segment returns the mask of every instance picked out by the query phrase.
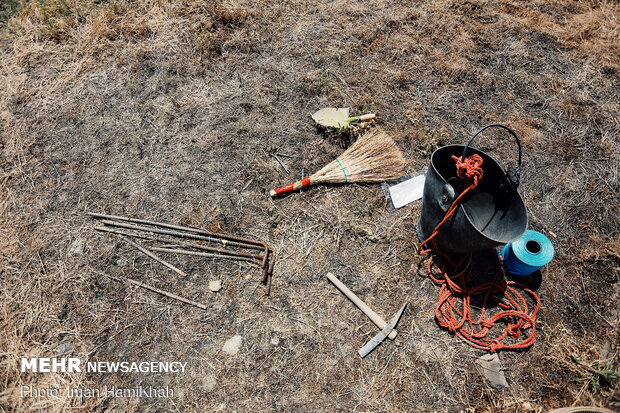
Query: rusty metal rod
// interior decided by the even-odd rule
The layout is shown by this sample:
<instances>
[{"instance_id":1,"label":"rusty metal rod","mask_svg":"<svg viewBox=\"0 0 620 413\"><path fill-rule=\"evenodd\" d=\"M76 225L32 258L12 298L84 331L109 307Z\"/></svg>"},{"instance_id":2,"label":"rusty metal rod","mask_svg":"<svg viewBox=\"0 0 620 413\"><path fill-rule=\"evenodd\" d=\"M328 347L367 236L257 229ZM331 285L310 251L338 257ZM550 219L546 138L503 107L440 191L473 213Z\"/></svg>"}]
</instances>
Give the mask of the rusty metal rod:
<instances>
[{"instance_id":1,"label":"rusty metal rod","mask_svg":"<svg viewBox=\"0 0 620 413\"><path fill-rule=\"evenodd\" d=\"M188 274L154 254L150 251L146 249L142 246L123 235L118 235L122 240L133 246L140 251L151 258L167 267L182 276L184 277Z\"/></svg>"},{"instance_id":2,"label":"rusty metal rod","mask_svg":"<svg viewBox=\"0 0 620 413\"><path fill-rule=\"evenodd\" d=\"M104 225L171 236L211 242L243 248L263 250L262 260L263 276L262 280L263 284L269 283L266 295L270 294L275 256L273 251L266 243L246 238L225 234L219 234L197 228L187 227L158 222L90 212L87 215L97 218L101 218ZM147 239L158 240L165 242L175 242L184 246L211 251L219 252L224 255L242 258L251 262L262 257L243 253L238 251L224 250L192 243L172 241L140 234L123 233L116 231L120 234ZM122 221L149 225L172 230L164 230L157 228L151 228L138 225L132 225L117 221ZM108 228L98 227L97 230L115 233L115 231ZM217 254L207 254L215 256ZM198 253L193 251L189 253ZM269 260L271 254L271 262Z\"/></svg>"},{"instance_id":3,"label":"rusty metal rod","mask_svg":"<svg viewBox=\"0 0 620 413\"><path fill-rule=\"evenodd\" d=\"M264 261L264 264L266 264L262 266L263 270L262 279L262 283L265 284L265 280L266 280L268 276L269 266L269 257L268 255ZM272 252L272 251L273 250L269 249L267 250L268 254Z\"/></svg>"},{"instance_id":4,"label":"rusty metal rod","mask_svg":"<svg viewBox=\"0 0 620 413\"><path fill-rule=\"evenodd\" d=\"M276 259L275 253L270 248L271 256L271 260L269 266L268 272L266 273L268 277L268 283L267 290L265 295L269 297L271 289L273 274L273 270L275 262L275 257Z\"/></svg>"},{"instance_id":5,"label":"rusty metal rod","mask_svg":"<svg viewBox=\"0 0 620 413\"><path fill-rule=\"evenodd\" d=\"M180 241L172 240L162 237L127 232L105 227L95 227L95 230L116 234L163 242L173 242L182 246L193 247L209 251L221 252L229 255L225 256L220 256L222 258L237 258L258 264L260 263L263 269L262 284L269 284L268 291L269 292L271 285L271 280L275 258L273 255L273 251L269 247L268 251L271 256L271 260L268 265L262 266L261 260L263 257L243 253L236 251L226 250ZM214 255L207 255L215 258L219 256ZM155 248L150 249L157 250Z\"/></svg>"},{"instance_id":6,"label":"rusty metal rod","mask_svg":"<svg viewBox=\"0 0 620 413\"><path fill-rule=\"evenodd\" d=\"M182 249L175 249L156 247L150 247L150 250L160 252L174 253L179 254L199 256L203 257L212 258L220 258L231 259L241 261L245 261L253 263L259 266L261 265L261 260L257 260L250 258L233 256L227 255L207 253L197 251L193 251Z\"/></svg>"},{"instance_id":7,"label":"rusty metal rod","mask_svg":"<svg viewBox=\"0 0 620 413\"><path fill-rule=\"evenodd\" d=\"M266 284L268 275L270 271L270 267L272 270L273 264L273 250L271 249L269 249L270 256L271 260L266 267L264 267L262 282L264 284Z\"/></svg>"},{"instance_id":8,"label":"rusty metal rod","mask_svg":"<svg viewBox=\"0 0 620 413\"><path fill-rule=\"evenodd\" d=\"M201 229L175 225L153 221L132 218L98 213L89 212L88 215L97 218L101 218L111 220L130 222L155 226L172 229L197 233L213 238L221 240L227 240L233 242L243 243L253 245L254 247L248 245L247 248L254 248L259 247L264 251L263 262L263 267L267 266L268 247L266 243L246 238L225 234L221 234L215 233ZM216 240L209 240L212 242L219 242Z\"/></svg>"},{"instance_id":9,"label":"rusty metal rod","mask_svg":"<svg viewBox=\"0 0 620 413\"><path fill-rule=\"evenodd\" d=\"M193 232L210 237L248 244L251 244L258 247L264 248L264 243L250 239L227 234L221 234L212 232L197 228L187 227L153 221L132 218L98 213L88 212L87 214L93 217L110 220L130 222L134 223L151 225L170 229Z\"/></svg>"},{"instance_id":10,"label":"rusty metal rod","mask_svg":"<svg viewBox=\"0 0 620 413\"><path fill-rule=\"evenodd\" d=\"M201 235L193 233L182 232L157 228L152 228L141 226L120 222L105 220L100 221L108 226L118 227L140 231L150 232L159 234L175 236L179 237L206 241L218 243L226 245L262 250L262 247L255 245L249 245L223 239L219 239L208 236Z\"/></svg>"},{"instance_id":11,"label":"rusty metal rod","mask_svg":"<svg viewBox=\"0 0 620 413\"><path fill-rule=\"evenodd\" d=\"M122 235L155 241L173 243L179 246L196 248L202 250L225 254L232 256L236 256L255 259L263 261L263 257L260 255L253 255L239 251L217 248L199 244L195 244L188 242L150 235L127 232L105 227L95 227L95 230L115 234Z\"/></svg>"},{"instance_id":12,"label":"rusty metal rod","mask_svg":"<svg viewBox=\"0 0 620 413\"><path fill-rule=\"evenodd\" d=\"M129 224L105 219L101 221L106 225L121 227L131 229L194 239L198 239L228 245L252 249L259 249L264 251L263 262L263 268L267 266L268 250L266 243L227 235L220 235L198 229L183 227L162 223L156 223L152 221L134 219L122 217L112 216L115 219L128 222L139 221L148 224L167 228L171 227L181 229L182 232L176 231L164 230L157 228L152 228ZM88 213L92 216L100 218L107 216L103 214ZM209 235L196 235L199 233ZM188 230L193 233L183 232Z\"/></svg>"},{"instance_id":13,"label":"rusty metal rod","mask_svg":"<svg viewBox=\"0 0 620 413\"><path fill-rule=\"evenodd\" d=\"M117 277L104 273L96 272L101 275L104 275L114 280L121 282L127 282L133 284L142 288L147 289L165 296L197 307L206 310L207 306L203 304L193 301L170 292L160 289L130 278L124 277Z\"/></svg>"}]
</instances>

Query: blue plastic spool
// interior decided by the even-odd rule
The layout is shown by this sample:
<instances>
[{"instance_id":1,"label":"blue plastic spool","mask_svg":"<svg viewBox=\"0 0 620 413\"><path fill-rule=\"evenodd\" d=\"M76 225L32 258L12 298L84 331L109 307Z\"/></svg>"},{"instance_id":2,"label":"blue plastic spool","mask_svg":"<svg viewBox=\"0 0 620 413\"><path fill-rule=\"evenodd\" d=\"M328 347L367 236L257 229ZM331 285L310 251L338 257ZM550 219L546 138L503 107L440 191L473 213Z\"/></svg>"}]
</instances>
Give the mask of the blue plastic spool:
<instances>
[{"instance_id":1,"label":"blue plastic spool","mask_svg":"<svg viewBox=\"0 0 620 413\"><path fill-rule=\"evenodd\" d=\"M549 239L541 233L531 230L527 230L521 239L515 242L507 244L501 251L501 255L503 259L503 266L506 271L512 274L522 276L530 275L551 261L554 255L554 249Z\"/></svg>"}]
</instances>

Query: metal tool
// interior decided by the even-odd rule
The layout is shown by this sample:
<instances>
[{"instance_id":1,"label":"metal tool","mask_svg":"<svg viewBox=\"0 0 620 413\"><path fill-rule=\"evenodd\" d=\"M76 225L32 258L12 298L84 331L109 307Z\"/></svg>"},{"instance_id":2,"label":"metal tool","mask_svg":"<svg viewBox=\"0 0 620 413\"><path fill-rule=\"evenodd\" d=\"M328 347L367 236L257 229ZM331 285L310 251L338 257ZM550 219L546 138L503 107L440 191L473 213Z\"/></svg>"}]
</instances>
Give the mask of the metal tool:
<instances>
[{"instance_id":1,"label":"metal tool","mask_svg":"<svg viewBox=\"0 0 620 413\"><path fill-rule=\"evenodd\" d=\"M369 341L358 351L359 355L363 358L371 352L391 334L394 330L394 328L398 322L407 304L404 304L394 317L390 321L383 330L374 337Z\"/></svg>"},{"instance_id":2,"label":"metal tool","mask_svg":"<svg viewBox=\"0 0 620 413\"><path fill-rule=\"evenodd\" d=\"M116 234L147 255L182 275L186 274L155 255L153 251L168 253L193 255L211 258L231 259L241 261L246 261L262 267L262 283L267 285L266 295L270 294L275 255L273 250L264 242L232 235L212 232L201 229L147 220L89 212L89 215L99 220L105 226L94 228L99 231ZM130 240L134 238L166 243L167 247L163 248L154 246L144 248ZM212 245L204 245L205 241Z\"/></svg>"},{"instance_id":3,"label":"metal tool","mask_svg":"<svg viewBox=\"0 0 620 413\"><path fill-rule=\"evenodd\" d=\"M398 322L405 308L406 303L398 312L389 323L387 323L337 278L331 273L327 273L326 277L344 294L382 330L379 334L374 337L365 345L358 352L362 358L368 354L382 342L387 337L394 340L397 335L397 331L394 328Z\"/></svg>"}]
</instances>

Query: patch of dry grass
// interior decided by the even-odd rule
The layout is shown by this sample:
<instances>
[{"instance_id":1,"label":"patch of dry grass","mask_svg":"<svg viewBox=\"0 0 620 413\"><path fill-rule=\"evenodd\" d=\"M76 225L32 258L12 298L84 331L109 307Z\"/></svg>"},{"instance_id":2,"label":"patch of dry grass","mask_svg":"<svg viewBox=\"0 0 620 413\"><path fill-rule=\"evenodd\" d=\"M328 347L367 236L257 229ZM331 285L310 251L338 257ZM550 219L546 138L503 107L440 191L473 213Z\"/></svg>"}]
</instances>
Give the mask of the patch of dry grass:
<instances>
[{"instance_id":1,"label":"patch of dry grass","mask_svg":"<svg viewBox=\"0 0 620 413\"><path fill-rule=\"evenodd\" d=\"M5 3L0 10L0 277L3 282L0 312L0 406L2 410L173 411L235 410L318 411L503 411L546 410L575 403L611 406L618 383L591 386L592 369L620 369L618 307L620 152L618 108L618 5L612 2L478 1L382 2L258 2L30 0ZM543 272L538 341L528 352L501 354L511 388L501 392L489 388L472 361L480 354L438 328L433 319L437 288L424 277L425 265L416 255L415 229L419 204L391 212L377 186L316 187L273 202L267 190L320 169L342 152L343 141L317 133L307 115L322 106L351 106L355 113L373 112L407 158L409 171L423 170L433 149L444 144L462 143L483 124L500 121L514 128L522 138L525 156L521 190L527 203L531 227L548 235L556 247L556 258ZM191 225L265 240L278 251L272 297L262 297L255 268L183 258L173 262L191 274L183 281L123 244L95 233L84 212L93 210ZM93 360L178 359L189 362L187 375L152 376L19 374L19 357L53 356L66 344L70 355ZM33 400L18 396L21 385L168 385L179 391L174 400L84 399ZM355 352L377 329L322 278L330 270L386 318L408 301L396 342L385 343L362 361ZM93 270L140 279L208 304L209 311L199 311L97 275ZM514 164L514 145L491 133L477 144L498 158ZM223 343L236 333L243 336L242 351L234 358L220 352ZM221 277L225 287L217 296L206 291L207 281ZM82 255L69 252L79 239L85 244ZM284 153L289 174L271 154Z\"/></svg>"}]
</instances>

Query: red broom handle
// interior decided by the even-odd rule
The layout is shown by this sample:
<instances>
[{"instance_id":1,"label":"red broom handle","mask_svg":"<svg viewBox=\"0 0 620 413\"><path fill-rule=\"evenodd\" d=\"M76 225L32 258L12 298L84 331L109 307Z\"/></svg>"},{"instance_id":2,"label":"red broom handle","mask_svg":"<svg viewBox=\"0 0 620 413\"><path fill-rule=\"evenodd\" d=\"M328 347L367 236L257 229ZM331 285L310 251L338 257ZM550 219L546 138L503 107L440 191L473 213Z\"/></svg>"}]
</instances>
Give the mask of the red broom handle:
<instances>
[{"instance_id":1,"label":"red broom handle","mask_svg":"<svg viewBox=\"0 0 620 413\"><path fill-rule=\"evenodd\" d=\"M310 176L309 176L299 181L293 183L289 185L281 187L271 191L270 192L271 197L275 197L279 195L289 193L310 185L312 184Z\"/></svg>"}]
</instances>

